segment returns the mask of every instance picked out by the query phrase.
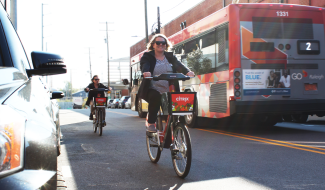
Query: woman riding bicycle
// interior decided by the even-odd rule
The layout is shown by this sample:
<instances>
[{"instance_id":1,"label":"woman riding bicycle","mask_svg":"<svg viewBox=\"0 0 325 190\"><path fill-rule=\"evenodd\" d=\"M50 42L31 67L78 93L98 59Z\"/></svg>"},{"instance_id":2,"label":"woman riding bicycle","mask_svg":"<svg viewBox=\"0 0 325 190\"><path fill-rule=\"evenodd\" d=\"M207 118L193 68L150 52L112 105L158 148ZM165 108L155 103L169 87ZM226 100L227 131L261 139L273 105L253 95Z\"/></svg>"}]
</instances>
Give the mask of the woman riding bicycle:
<instances>
[{"instance_id":1,"label":"woman riding bicycle","mask_svg":"<svg viewBox=\"0 0 325 190\"><path fill-rule=\"evenodd\" d=\"M92 79L91 78L92 83L90 83L85 89L84 88L85 92L89 92L90 89L94 89L103 88L111 90L112 89L111 87L107 87L101 83L99 83L99 80L98 75L94 75ZM91 110L89 118L89 120L93 120L94 108L92 98L93 100L93 96L91 96L90 93L86 102L86 105L91 105ZM102 92L96 92L102 97L104 97L104 92L100 91ZM106 115L105 108L98 108L103 110L104 115ZM104 120L103 122L105 122Z\"/></svg>"},{"instance_id":2,"label":"woman riding bicycle","mask_svg":"<svg viewBox=\"0 0 325 190\"><path fill-rule=\"evenodd\" d=\"M179 72L185 74L189 76L194 77L194 72L190 71L184 64L177 60L176 56L173 55L173 52L166 52L171 48L171 44L168 40L166 36L162 34L156 34L151 40L147 46L148 52L144 53L140 61L140 67L142 71L144 78L162 74L165 73L174 73ZM161 103L161 94L165 92L169 92L169 86L168 81L161 80L159 81L147 80L143 80L140 86L138 93L139 98L146 100L148 103L148 122L146 128L148 132L156 132L156 124L157 114L159 110ZM176 90L179 89L179 85L176 81L175 86Z\"/></svg>"}]
</instances>

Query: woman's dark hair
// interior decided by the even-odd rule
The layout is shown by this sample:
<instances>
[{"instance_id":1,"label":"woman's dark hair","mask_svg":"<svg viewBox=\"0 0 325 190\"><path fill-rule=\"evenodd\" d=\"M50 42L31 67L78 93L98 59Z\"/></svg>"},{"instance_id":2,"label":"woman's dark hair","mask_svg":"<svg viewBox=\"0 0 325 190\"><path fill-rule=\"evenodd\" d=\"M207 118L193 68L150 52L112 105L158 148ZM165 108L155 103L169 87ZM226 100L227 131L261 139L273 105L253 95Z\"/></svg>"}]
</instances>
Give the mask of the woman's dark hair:
<instances>
[{"instance_id":1,"label":"woman's dark hair","mask_svg":"<svg viewBox=\"0 0 325 190\"><path fill-rule=\"evenodd\" d=\"M166 51L170 51L168 50L172 48L172 45L165 35L161 34L157 34L153 36L150 41L147 45L147 49L150 51L154 50L153 48L153 44L157 41L155 40L157 37L161 37L165 39L166 43Z\"/></svg>"},{"instance_id":2,"label":"woman's dark hair","mask_svg":"<svg viewBox=\"0 0 325 190\"><path fill-rule=\"evenodd\" d=\"M98 79L98 75L94 75L92 79L91 80L92 83L94 79L96 76Z\"/></svg>"}]
</instances>

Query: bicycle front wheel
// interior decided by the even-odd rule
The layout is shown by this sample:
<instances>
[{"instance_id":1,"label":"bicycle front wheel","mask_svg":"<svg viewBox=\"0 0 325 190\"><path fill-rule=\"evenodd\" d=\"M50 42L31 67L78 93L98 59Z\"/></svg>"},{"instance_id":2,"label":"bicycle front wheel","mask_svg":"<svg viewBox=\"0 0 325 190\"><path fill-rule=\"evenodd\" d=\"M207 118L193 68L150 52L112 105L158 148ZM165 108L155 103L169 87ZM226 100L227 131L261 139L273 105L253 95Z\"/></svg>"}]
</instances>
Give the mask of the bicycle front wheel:
<instances>
[{"instance_id":1,"label":"bicycle front wheel","mask_svg":"<svg viewBox=\"0 0 325 190\"><path fill-rule=\"evenodd\" d=\"M182 178L185 178L188 174L190 170L191 164L192 154L191 145L191 141L190 136L188 130L183 123L178 123L174 129L174 134L173 132L174 140L174 148L172 151L172 160L174 169L178 176Z\"/></svg>"},{"instance_id":2,"label":"bicycle front wheel","mask_svg":"<svg viewBox=\"0 0 325 190\"><path fill-rule=\"evenodd\" d=\"M151 162L156 163L159 161L161 153L160 147L158 145L158 139L159 141L158 133L153 133L149 135L151 136L146 135L146 141L148 154L151 161Z\"/></svg>"}]
</instances>

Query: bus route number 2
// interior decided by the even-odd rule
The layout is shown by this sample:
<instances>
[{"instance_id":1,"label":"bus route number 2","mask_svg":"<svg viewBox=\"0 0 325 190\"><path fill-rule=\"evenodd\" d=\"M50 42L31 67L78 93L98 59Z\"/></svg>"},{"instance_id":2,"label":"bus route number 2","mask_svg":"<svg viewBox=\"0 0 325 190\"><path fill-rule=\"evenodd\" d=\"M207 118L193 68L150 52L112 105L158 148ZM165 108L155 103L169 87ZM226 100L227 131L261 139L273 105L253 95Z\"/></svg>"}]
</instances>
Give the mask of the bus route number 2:
<instances>
[{"instance_id":1,"label":"bus route number 2","mask_svg":"<svg viewBox=\"0 0 325 190\"><path fill-rule=\"evenodd\" d=\"M306 49L308 51L313 50L310 48L311 44L310 42L307 42L306 45L307 46Z\"/></svg>"},{"instance_id":2,"label":"bus route number 2","mask_svg":"<svg viewBox=\"0 0 325 190\"><path fill-rule=\"evenodd\" d=\"M277 16L289 16L289 13L284 11L277 11L276 14L277 12Z\"/></svg>"}]
</instances>

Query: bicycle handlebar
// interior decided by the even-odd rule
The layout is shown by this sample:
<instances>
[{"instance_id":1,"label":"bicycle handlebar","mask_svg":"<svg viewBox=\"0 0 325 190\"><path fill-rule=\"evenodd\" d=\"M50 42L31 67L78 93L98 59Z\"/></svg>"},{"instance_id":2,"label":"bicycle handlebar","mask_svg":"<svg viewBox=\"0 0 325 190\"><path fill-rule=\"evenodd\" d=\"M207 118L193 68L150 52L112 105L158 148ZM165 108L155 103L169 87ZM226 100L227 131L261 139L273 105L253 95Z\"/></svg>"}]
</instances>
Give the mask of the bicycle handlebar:
<instances>
[{"instance_id":1,"label":"bicycle handlebar","mask_svg":"<svg viewBox=\"0 0 325 190\"><path fill-rule=\"evenodd\" d=\"M99 88L95 89L89 89L89 91L105 91L105 92L109 91L109 89L103 88Z\"/></svg>"},{"instance_id":2,"label":"bicycle handlebar","mask_svg":"<svg viewBox=\"0 0 325 190\"><path fill-rule=\"evenodd\" d=\"M191 79L189 78L193 78L195 77L190 77L185 75L181 73L164 73L166 74L162 74L158 76L148 77L144 78L147 79L152 79L156 81L161 80L183 80L183 81Z\"/></svg>"}]
</instances>

